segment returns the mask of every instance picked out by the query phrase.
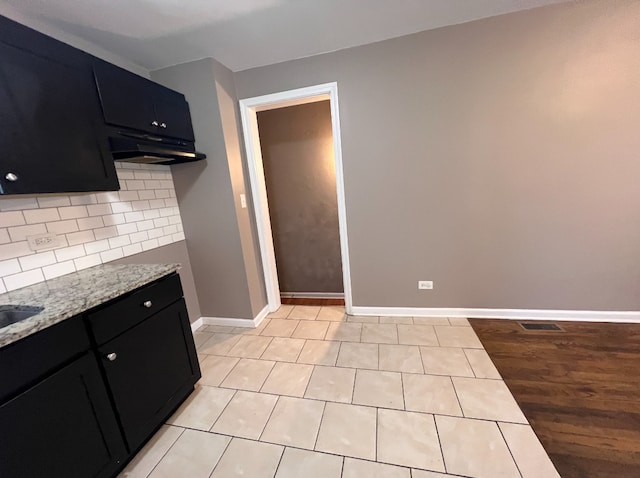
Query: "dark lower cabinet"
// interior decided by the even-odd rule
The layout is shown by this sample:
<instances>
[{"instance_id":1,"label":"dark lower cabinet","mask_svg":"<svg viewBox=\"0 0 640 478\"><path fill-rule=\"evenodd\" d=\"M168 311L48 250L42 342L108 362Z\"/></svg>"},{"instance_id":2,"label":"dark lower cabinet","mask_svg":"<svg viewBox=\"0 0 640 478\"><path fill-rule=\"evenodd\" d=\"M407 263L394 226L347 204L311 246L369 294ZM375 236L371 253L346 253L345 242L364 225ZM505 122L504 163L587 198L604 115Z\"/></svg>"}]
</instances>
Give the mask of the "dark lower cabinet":
<instances>
[{"instance_id":1,"label":"dark lower cabinet","mask_svg":"<svg viewBox=\"0 0 640 478\"><path fill-rule=\"evenodd\" d=\"M83 356L8 402L0 406L0 476L27 478L58 477L79 478L112 476L126 458L126 454L115 417L97 363L92 353Z\"/></svg>"},{"instance_id":2,"label":"dark lower cabinet","mask_svg":"<svg viewBox=\"0 0 640 478\"><path fill-rule=\"evenodd\" d=\"M195 349L191 354L193 339L189 328L185 329L184 325L189 323L185 304L183 299L160 311L99 348L108 385L113 397L114 404L121 423L126 441L130 450L136 450L149 435L157 428L159 423L189 394L200 375Z\"/></svg>"}]
</instances>

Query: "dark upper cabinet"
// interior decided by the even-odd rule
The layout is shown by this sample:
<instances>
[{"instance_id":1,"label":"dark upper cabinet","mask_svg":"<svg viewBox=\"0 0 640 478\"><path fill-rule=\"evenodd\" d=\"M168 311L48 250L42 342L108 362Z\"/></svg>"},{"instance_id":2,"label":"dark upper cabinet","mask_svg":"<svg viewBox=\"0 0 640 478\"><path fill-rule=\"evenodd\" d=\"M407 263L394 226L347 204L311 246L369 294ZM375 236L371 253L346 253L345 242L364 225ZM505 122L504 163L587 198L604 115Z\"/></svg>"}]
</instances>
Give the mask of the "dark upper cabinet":
<instances>
[{"instance_id":1,"label":"dark upper cabinet","mask_svg":"<svg viewBox=\"0 0 640 478\"><path fill-rule=\"evenodd\" d=\"M106 130L101 115L99 98L94 85L91 59L89 55L0 16L0 194L71 192L114 190L119 188L113 160L110 152Z\"/></svg>"},{"instance_id":2,"label":"dark upper cabinet","mask_svg":"<svg viewBox=\"0 0 640 478\"><path fill-rule=\"evenodd\" d=\"M192 142L194 138L189 107L183 95L118 67L102 61L97 61L94 67L96 83L100 96L105 122L112 126L135 130L141 133L148 133L153 135L164 136Z\"/></svg>"}]
</instances>

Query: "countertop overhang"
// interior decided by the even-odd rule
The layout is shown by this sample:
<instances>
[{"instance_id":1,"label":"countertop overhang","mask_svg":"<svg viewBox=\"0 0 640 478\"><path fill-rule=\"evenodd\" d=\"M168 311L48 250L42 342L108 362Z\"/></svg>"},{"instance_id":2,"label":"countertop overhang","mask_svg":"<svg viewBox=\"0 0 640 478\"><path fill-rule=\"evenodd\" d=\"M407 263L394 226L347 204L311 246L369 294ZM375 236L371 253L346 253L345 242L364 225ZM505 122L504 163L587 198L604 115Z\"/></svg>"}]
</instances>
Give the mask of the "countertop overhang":
<instances>
[{"instance_id":1,"label":"countertop overhang","mask_svg":"<svg viewBox=\"0 0 640 478\"><path fill-rule=\"evenodd\" d=\"M43 306L43 311L22 321L0 328L0 349L19 340L91 309L163 277L173 273L180 268L180 264L134 264L130 265L101 265L2 294L0 294L0 305Z\"/></svg>"}]
</instances>

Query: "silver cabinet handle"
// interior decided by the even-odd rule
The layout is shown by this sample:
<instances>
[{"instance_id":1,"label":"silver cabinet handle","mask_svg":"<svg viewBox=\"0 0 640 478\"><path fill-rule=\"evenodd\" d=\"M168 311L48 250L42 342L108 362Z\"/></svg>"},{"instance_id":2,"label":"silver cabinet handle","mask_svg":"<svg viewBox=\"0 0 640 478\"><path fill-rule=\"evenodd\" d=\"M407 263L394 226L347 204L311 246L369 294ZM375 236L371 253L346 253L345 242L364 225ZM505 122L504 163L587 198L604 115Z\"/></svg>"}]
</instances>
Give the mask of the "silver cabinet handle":
<instances>
[{"instance_id":1,"label":"silver cabinet handle","mask_svg":"<svg viewBox=\"0 0 640 478\"><path fill-rule=\"evenodd\" d=\"M151 125L156 127L160 126L159 125L158 121L155 121L155 120L151 122Z\"/></svg>"},{"instance_id":2,"label":"silver cabinet handle","mask_svg":"<svg viewBox=\"0 0 640 478\"><path fill-rule=\"evenodd\" d=\"M143 306L147 308L151 308L153 304L152 305L152 301L148 300L143 303Z\"/></svg>"},{"instance_id":3,"label":"silver cabinet handle","mask_svg":"<svg viewBox=\"0 0 640 478\"><path fill-rule=\"evenodd\" d=\"M14 182L18 180L19 179L17 174L10 172L5 175L5 179L11 182Z\"/></svg>"},{"instance_id":4,"label":"silver cabinet handle","mask_svg":"<svg viewBox=\"0 0 640 478\"><path fill-rule=\"evenodd\" d=\"M167 124L163 122L163 123L160 124L160 127L165 129L167 128Z\"/></svg>"},{"instance_id":5,"label":"silver cabinet handle","mask_svg":"<svg viewBox=\"0 0 640 478\"><path fill-rule=\"evenodd\" d=\"M106 355L106 358L110 361L112 362L116 360L117 359L117 355L114 351L114 353L110 353Z\"/></svg>"}]
</instances>

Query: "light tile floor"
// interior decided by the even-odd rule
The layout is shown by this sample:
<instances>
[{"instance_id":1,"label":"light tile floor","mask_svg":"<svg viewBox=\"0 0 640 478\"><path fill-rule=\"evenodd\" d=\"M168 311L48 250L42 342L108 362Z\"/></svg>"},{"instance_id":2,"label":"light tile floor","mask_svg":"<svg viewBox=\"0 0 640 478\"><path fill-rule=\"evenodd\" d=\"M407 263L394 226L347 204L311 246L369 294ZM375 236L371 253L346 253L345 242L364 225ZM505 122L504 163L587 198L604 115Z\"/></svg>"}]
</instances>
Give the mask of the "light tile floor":
<instances>
[{"instance_id":1,"label":"light tile floor","mask_svg":"<svg viewBox=\"0 0 640 478\"><path fill-rule=\"evenodd\" d=\"M203 376L191 395L119 476L123 477L220 478L414 478L463 477L486 478L559 478L557 472L467 320L458 318L346 316L342 307L283 306L254 329L205 325L194 333Z\"/></svg>"}]
</instances>

